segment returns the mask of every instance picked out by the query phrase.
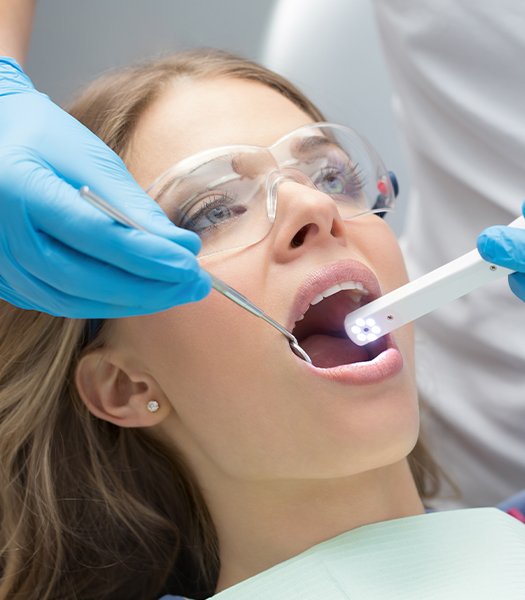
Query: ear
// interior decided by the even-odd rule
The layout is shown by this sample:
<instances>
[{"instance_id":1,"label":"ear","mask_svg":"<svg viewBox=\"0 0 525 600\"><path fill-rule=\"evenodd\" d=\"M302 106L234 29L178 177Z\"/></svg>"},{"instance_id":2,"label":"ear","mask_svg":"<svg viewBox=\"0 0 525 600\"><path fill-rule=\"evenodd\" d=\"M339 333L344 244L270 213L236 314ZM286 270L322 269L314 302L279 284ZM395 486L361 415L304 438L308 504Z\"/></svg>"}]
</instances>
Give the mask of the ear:
<instances>
[{"instance_id":1,"label":"ear","mask_svg":"<svg viewBox=\"0 0 525 600\"><path fill-rule=\"evenodd\" d=\"M170 403L155 379L146 373L134 370L122 364L105 349L101 348L87 354L81 358L76 368L75 377L76 386L81 398L92 414L99 418L110 422L121 427L148 427L160 423L172 410ZM158 401L159 407L156 412L150 412L147 407L150 401Z\"/></svg>"}]
</instances>

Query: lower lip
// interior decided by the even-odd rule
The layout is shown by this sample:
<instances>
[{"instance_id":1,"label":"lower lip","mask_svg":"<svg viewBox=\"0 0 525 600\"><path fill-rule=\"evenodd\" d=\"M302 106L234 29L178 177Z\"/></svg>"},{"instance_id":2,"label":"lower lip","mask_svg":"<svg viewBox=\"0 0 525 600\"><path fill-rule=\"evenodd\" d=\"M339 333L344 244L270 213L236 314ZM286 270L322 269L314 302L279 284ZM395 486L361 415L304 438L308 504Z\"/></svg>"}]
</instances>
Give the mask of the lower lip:
<instances>
[{"instance_id":1,"label":"lower lip","mask_svg":"<svg viewBox=\"0 0 525 600\"><path fill-rule=\"evenodd\" d=\"M329 368L318 368L307 362L301 361L304 366L316 376L340 383L356 385L366 385L380 383L398 374L403 369L403 359L401 353L390 341L389 347L372 360L365 362L356 363Z\"/></svg>"}]
</instances>

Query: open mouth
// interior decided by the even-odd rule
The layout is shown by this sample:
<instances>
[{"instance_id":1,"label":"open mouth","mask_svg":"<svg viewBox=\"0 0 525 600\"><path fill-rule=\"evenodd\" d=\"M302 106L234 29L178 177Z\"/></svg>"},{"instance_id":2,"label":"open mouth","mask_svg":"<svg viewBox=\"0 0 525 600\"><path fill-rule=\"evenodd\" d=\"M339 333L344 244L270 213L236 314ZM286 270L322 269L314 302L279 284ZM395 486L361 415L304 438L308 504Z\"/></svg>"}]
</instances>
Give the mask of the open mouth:
<instances>
[{"instance_id":1,"label":"open mouth","mask_svg":"<svg viewBox=\"0 0 525 600\"><path fill-rule=\"evenodd\" d=\"M297 339L299 344L309 355L315 367L328 369L339 366L365 362L373 360L389 347L388 336L383 337L364 346L358 346L351 341L344 330L344 320L347 314L375 299L379 296L370 292L360 282L350 281L332 286L313 299L303 316L296 322L292 332Z\"/></svg>"}]
</instances>

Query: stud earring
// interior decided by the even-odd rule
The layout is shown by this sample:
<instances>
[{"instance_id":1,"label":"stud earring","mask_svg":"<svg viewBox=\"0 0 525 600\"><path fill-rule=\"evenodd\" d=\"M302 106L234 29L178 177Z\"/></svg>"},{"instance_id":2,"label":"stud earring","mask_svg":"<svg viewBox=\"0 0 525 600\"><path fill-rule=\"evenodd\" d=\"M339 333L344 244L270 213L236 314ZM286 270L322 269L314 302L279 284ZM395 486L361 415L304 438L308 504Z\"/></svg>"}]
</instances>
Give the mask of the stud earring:
<instances>
[{"instance_id":1,"label":"stud earring","mask_svg":"<svg viewBox=\"0 0 525 600\"><path fill-rule=\"evenodd\" d=\"M159 403L155 400L152 400L147 403L147 409L149 412L154 413L158 411L160 407Z\"/></svg>"}]
</instances>

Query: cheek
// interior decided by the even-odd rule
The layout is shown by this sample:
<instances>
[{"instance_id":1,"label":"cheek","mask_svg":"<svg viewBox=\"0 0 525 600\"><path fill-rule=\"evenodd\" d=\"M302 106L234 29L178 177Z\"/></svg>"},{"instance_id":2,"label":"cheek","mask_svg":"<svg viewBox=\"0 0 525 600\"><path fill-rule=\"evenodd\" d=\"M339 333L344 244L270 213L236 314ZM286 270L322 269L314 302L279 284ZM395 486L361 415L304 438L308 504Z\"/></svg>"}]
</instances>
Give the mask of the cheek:
<instances>
[{"instance_id":1,"label":"cheek","mask_svg":"<svg viewBox=\"0 0 525 600\"><path fill-rule=\"evenodd\" d=\"M195 304L180 306L158 315L153 315L150 323L142 328L148 331L145 351L149 355L148 364L166 391L184 392L184 396L199 396L204 389L210 395L217 393L218 388L212 384L214 380L226 384L240 368L249 343L249 336L247 332L252 316L248 314L239 314L240 310L216 292L212 291L209 297ZM180 392L173 397L183 397Z\"/></svg>"},{"instance_id":2,"label":"cheek","mask_svg":"<svg viewBox=\"0 0 525 600\"><path fill-rule=\"evenodd\" d=\"M232 439L243 431L253 431L255 423L263 417L265 392L260 384L260 378L255 376L255 370L265 371L268 364L267 348L274 341L266 338L274 335L264 322L243 310L213 290L207 298L197 303L176 307L166 312L141 318L142 322L134 337L141 346L141 353L147 357L148 367L174 407L179 425L190 433L203 449L223 444L222 440ZM140 337L140 332L148 331L147 336ZM243 289L243 293L249 295L249 290Z\"/></svg>"}]
</instances>

